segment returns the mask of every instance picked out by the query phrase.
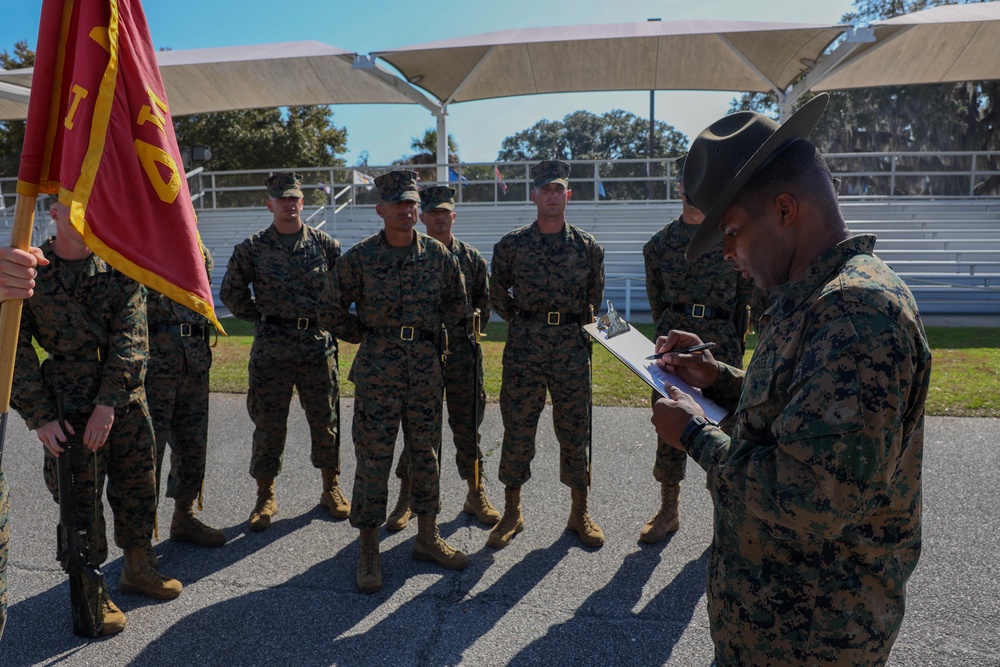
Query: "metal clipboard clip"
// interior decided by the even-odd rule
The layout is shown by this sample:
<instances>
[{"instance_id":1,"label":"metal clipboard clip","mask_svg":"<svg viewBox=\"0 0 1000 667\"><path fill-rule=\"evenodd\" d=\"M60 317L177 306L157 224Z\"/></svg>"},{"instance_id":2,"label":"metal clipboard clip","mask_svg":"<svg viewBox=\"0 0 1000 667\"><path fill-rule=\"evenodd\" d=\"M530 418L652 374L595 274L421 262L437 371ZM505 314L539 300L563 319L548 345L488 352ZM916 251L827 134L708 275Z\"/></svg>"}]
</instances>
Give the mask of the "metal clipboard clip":
<instances>
[{"instance_id":1,"label":"metal clipboard clip","mask_svg":"<svg viewBox=\"0 0 1000 667\"><path fill-rule=\"evenodd\" d=\"M608 309L605 315L596 320L598 330L606 333L607 340L627 332L631 330L631 327L618 313L609 299L607 302Z\"/></svg>"}]
</instances>

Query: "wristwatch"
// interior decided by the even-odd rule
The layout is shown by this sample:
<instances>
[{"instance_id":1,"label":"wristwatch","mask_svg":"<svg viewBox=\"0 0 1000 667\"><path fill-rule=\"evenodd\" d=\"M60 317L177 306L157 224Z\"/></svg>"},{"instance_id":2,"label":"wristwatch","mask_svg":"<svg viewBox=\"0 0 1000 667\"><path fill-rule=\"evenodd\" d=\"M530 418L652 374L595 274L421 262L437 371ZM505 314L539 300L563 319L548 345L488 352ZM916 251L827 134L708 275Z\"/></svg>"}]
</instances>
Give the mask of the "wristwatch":
<instances>
[{"instance_id":1,"label":"wristwatch","mask_svg":"<svg viewBox=\"0 0 1000 667\"><path fill-rule=\"evenodd\" d=\"M687 452L695 435L703 428L708 425L718 425L705 417L697 416L691 419L684 429L679 440L681 447Z\"/></svg>"}]
</instances>

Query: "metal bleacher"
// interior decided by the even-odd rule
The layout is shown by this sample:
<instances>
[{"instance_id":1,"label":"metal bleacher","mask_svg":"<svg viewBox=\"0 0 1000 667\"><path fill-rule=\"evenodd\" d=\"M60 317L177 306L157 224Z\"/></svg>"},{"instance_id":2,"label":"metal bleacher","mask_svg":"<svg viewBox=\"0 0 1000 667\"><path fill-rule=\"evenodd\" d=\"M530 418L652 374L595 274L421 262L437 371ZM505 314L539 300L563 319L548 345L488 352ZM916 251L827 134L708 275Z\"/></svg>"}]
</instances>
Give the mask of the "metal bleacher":
<instances>
[{"instance_id":1,"label":"metal bleacher","mask_svg":"<svg viewBox=\"0 0 1000 667\"><path fill-rule=\"evenodd\" d=\"M911 197L842 197L842 210L853 234L872 233L878 236L876 251L909 285L923 314L1000 314L1000 198L979 196L932 199ZM569 222L595 235L606 251L607 297L629 318L649 317L645 290L642 246L656 231L678 214L681 205L676 201L590 201L571 201L568 211ZM216 259L212 283L217 295L233 247L252 233L271 224L271 216L264 207L198 208L200 235ZM495 244L504 233L533 221L535 210L531 202L514 203L459 202L455 234L479 249L489 261ZM340 208L308 206L302 216L313 226L319 226L339 240L345 250L382 228L373 206L356 204ZM0 241L8 241L14 197L7 197L0 218ZM37 243L52 231L41 203L36 218L34 239ZM6 183L0 183L0 192L11 192Z\"/></svg>"},{"instance_id":2,"label":"metal bleacher","mask_svg":"<svg viewBox=\"0 0 1000 667\"><path fill-rule=\"evenodd\" d=\"M907 281L923 313L1000 314L1000 200L973 198L934 201L884 200L876 202L844 200L841 206L853 234L872 233L877 235L876 253ZM654 233L679 213L680 204L668 202L647 203L571 203L567 213L571 223L595 235L605 249L606 296L631 318L648 316L641 248ZM216 259L213 287L218 289L233 247L253 232L270 224L270 214L262 207L251 209L220 209L199 211L199 232ZM533 221L535 209L530 205L499 205L460 204L454 234L479 249L489 262L494 244L508 231ZM345 250L382 227L373 207L347 207L337 214L310 207L303 217L316 214L310 224L318 225L339 240Z\"/></svg>"}]
</instances>

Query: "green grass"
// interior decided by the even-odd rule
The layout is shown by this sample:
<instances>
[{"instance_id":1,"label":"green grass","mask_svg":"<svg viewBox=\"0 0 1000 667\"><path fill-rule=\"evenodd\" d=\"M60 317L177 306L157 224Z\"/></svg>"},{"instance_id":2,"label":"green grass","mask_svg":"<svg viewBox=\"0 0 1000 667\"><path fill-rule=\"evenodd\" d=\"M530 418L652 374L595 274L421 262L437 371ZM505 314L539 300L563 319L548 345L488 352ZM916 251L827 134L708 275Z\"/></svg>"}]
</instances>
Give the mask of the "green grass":
<instances>
[{"instance_id":1,"label":"green grass","mask_svg":"<svg viewBox=\"0 0 1000 667\"><path fill-rule=\"evenodd\" d=\"M927 333L934 357L930 391L927 403L927 415L1000 417L1000 332L990 328L968 328L928 327ZM247 388L247 361L252 340L252 324L230 318L222 322L230 336L218 338L211 375L211 389L216 392L245 393ZM650 391L645 383L628 371L609 353L598 345L594 352L594 405L629 407L648 407L650 399ZM492 323L487 326L483 345L485 369L485 386L489 402L496 402L499 395L503 346L506 336L506 324ZM346 379L358 345L341 342L339 355L342 383L342 396L353 396L354 386ZM640 324L636 327L649 338L653 335L653 324ZM756 337L752 334L748 339L747 362L751 356Z\"/></svg>"}]
</instances>

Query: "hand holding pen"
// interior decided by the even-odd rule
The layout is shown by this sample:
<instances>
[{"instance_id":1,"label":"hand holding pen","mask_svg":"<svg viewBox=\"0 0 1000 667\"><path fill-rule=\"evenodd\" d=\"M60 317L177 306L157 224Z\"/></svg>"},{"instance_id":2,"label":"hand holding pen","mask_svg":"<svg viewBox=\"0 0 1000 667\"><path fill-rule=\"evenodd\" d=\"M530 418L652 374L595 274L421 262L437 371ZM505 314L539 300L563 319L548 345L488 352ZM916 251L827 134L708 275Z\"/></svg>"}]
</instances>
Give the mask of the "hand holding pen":
<instances>
[{"instance_id":1,"label":"hand holding pen","mask_svg":"<svg viewBox=\"0 0 1000 667\"><path fill-rule=\"evenodd\" d=\"M657 360L668 354L685 354L698 352L705 350L714 348L716 344L713 342L708 342L681 349L673 349L649 356L644 359L649 360Z\"/></svg>"},{"instance_id":2,"label":"hand holding pen","mask_svg":"<svg viewBox=\"0 0 1000 667\"><path fill-rule=\"evenodd\" d=\"M693 387L704 389L712 385L718 374L718 363L714 358L710 350L715 347L715 343L703 343L699 337L691 333L671 329L667 336L657 337L654 350L662 350L654 355L656 365L662 369L677 376Z\"/></svg>"}]
</instances>

